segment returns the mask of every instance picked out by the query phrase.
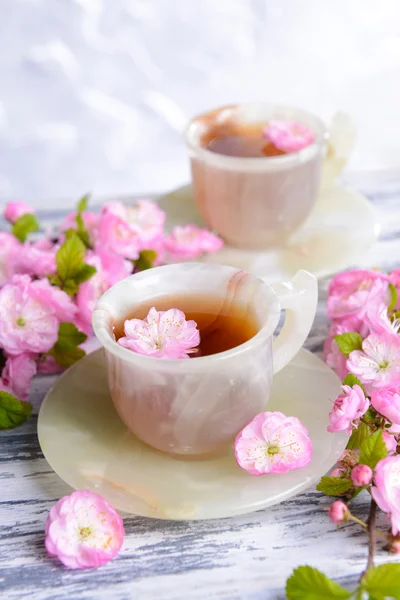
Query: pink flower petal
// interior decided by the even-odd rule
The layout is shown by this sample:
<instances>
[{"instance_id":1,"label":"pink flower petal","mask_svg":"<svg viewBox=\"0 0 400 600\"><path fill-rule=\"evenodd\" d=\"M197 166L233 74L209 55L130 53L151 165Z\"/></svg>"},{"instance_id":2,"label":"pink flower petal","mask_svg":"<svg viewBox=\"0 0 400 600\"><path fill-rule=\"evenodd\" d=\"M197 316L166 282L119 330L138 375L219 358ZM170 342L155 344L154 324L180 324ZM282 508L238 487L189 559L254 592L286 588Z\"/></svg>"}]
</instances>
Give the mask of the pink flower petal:
<instances>
[{"instance_id":1,"label":"pink flower petal","mask_svg":"<svg viewBox=\"0 0 400 600\"><path fill-rule=\"evenodd\" d=\"M311 130L299 123L281 120L271 120L265 128L263 132L264 137L269 141L277 148L288 153L299 151L310 145L314 142L314 136Z\"/></svg>"}]
</instances>

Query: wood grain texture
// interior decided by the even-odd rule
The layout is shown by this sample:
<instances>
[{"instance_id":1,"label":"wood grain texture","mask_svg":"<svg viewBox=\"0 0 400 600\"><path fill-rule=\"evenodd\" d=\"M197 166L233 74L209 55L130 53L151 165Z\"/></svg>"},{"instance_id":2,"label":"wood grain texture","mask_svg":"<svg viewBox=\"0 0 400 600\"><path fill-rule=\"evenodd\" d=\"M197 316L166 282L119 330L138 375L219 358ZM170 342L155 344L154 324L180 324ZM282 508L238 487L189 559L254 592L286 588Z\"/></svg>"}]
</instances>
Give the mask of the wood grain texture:
<instances>
[{"instance_id":1,"label":"wood grain texture","mask_svg":"<svg viewBox=\"0 0 400 600\"><path fill-rule=\"evenodd\" d=\"M252 600L285 599L284 583L295 566L309 564L320 569L346 586L354 586L367 561L366 537L356 525L348 524L338 532L325 514L330 500L312 489L296 498L266 510L240 517L199 522L169 522L129 516L125 518L126 540L118 558L99 570L74 572L62 568L47 556L44 547L44 522L52 504L71 490L51 469L41 453L36 432L38 409L45 393L56 380L53 376L35 378L31 395L35 415L17 430L0 432L0 598L40 600L66 599L121 600L139 599L154 600L208 599ZM400 180L370 193L382 226L382 233L379 241L363 260L363 266L378 266L388 270L400 266ZM319 309L312 332L305 346L312 351L320 353L327 330L325 310L327 280L320 281ZM368 510L368 498L361 494L356 504L358 517L366 518ZM44 214L48 222L53 222L61 213ZM389 559L382 550L378 556L378 563Z\"/></svg>"}]
</instances>

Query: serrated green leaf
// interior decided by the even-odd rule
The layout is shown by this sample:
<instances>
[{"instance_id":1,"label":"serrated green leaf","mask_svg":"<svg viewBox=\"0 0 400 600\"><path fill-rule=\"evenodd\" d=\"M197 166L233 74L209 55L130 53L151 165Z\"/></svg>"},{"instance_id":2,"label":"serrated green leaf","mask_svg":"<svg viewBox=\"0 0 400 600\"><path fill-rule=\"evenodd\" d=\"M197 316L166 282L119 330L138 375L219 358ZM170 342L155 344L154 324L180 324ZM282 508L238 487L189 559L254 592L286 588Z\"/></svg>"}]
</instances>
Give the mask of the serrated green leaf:
<instances>
[{"instance_id":1,"label":"serrated green leaf","mask_svg":"<svg viewBox=\"0 0 400 600\"><path fill-rule=\"evenodd\" d=\"M361 423L352 433L347 444L346 449L352 450L353 449L359 449L364 440L368 438L371 434L371 430L369 426L365 423Z\"/></svg>"},{"instance_id":2,"label":"serrated green leaf","mask_svg":"<svg viewBox=\"0 0 400 600\"><path fill-rule=\"evenodd\" d=\"M33 214L23 214L20 218L16 220L12 227L12 233L19 241L24 242L29 234L34 232L39 229L39 223L36 216Z\"/></svg>"},{"instance_id":3,"label":"serrated green leaf","mask_svg":"<svg viewBox=\"0 0 400 600\"><path fill-rule=\"evenodd\" d=\"M61 350L55 346L47 353L53 357L59 365L64 368L68 368L75 363L85 356L85 351L78 347L66 350Z\"/></svg>"},{"instance_id":4,"label":"serrated green leaf","mask_svg":"<svg viewBox=\"0 0 400 600\"><path fill-rule=\"evenodd\" d=\"M364 440L360 446L360 464L365 464L371 467L373 470L379 461L387 456L387 450L386 445L383 438L382 430L378 430Z\"/></svg>"},{"instance_id":5,"label":"serrated green leaf","mask_svg":"<svg viewBox=\"0 0 400 600\"><path fill-rule=\"evenodd\" d=\"M141 271L146 270L152 268L154 262L157 257L157 251L148 249L150 250L145 250L141 251L138 258L133 262L137 270Z\"/></svg>"},{"instance_id":6,"label":"serrated green leaf","mask_svg":"<svg viewBox=\"0 0 400 600\"><path fill-rule=\"evenodd\" d=\"M286 586L286 594L288 600L334 600L340 599L345 600L351 597L352 594L335 582L316 569L308 566L301 566L295 569L293 573L287 581Z\"/></svg>"},{"instance_id":7,"label":"serrated green leaf","mask_svg":"<svg viewBox=\"0 0 400 600\"><path fill-rule=\"evenodd\" d=\"M60 350L65 350L72 349L86 341L87 335L79 330L73 323L67 322L62 322L59 326L58 335L58 339L56 344Z\"/></svg>"},{"instance_id":8,"label":"serrated green leaf","mask_svg":"<svg viewBox=\"0 0 400 600\"><path fill-rule=\"evenodd\" d=\"M90 197L90 193L86 194L78 201L76 209L78 213L81 213L87 210L88 204Z\"/></svg>"},{"instance_id":9,"label":"serrated green leaf","mask_svg":"<svg viewBox=\"0 0 400 600\"><path fill-rule=\"evenodd\" d=\"M363 340L360 334L355 332L349 332L333 336L341 352L347 357L348 357L351 352L355 350L362 350L362 342Z\"/></svg>"},{"instance_id":10,"label":"serrated green leaf","mask_svg":"<svg viewBox=\"0 0 400 600\"><path fill-rule=\"evenodd\" d=\"M56 257L56 261L58 274L62 281L65 282L70 279L74 279L76 275L80 270L83 267L86 249L85 246L75 233L63 243L57 252Z\"/></svg>"},{"instance_id":11,"label":"serrated green leaf","mask_svg":"<svg viewBox=\"0 0 400 600\"><path fill-rule=\"evenodd\" d=\"M13 428L23 423L30 415L32 411L32 405L28 402L21 401L11 394L0 390L0 429L8 429Z\"/></svg>"},{"instance_id":12,"label":"serrated green leaf","mask_svg":"<svg viewBox=\"0 0 400 600\"><path fill-rule=\"evenodd\" d=\"M388 312L391 312L395 307L397 303L398 297L398 293L396 287L391 283L389 283L389 289L391 297L391 299L388 308Z\"/></svg>"},{"instance_id":13,"label":"serrated green leaf","mask_svg":"<svg viewBox=\"0 0 400 600\"><path fill-rule=\"evenodd\" d=\"M75 283L80 284L90 279L96 272L96 267L92 266L93 265L84 264L82 268L80 270L75 277Z\"/></svg>"},{"instance_id":14,"label":"serrated green leaf","mask_svg":"<svg viewBox=\"0 0 400 600\"><path fill-rule=\"evenodd\" d=\"M342 385L347 385L351 387L355 386L353 385L358 385L363 391L366 396L366 393L362 383L358 377L351 373L349 373L345 378L342 383Z\"/></svg>"},{"instance_id":15,"label":"serrated green leaf","mask_svg":"<svg viewBox=\"0 0 400 600\"><path fill-rule=\"evenodd\" d=\"M353 485L351 480L345 478L341 478L329 476L323 476L320 481L316 488L319 491L329 496L340 496L345 494Z\"/></svg>"},{"instance_id":16,"label":"serrated green leaf","mask_svg":"<svg viewBox=\"0 0 400 600\"><path fill-rule=\"evenodd\" d=\"M363 590L367 592L377 600L384 600L390 598L400 600L400 564L392 563L388 563L368 570L361 583Z\"/></svg>"}]
</instances>

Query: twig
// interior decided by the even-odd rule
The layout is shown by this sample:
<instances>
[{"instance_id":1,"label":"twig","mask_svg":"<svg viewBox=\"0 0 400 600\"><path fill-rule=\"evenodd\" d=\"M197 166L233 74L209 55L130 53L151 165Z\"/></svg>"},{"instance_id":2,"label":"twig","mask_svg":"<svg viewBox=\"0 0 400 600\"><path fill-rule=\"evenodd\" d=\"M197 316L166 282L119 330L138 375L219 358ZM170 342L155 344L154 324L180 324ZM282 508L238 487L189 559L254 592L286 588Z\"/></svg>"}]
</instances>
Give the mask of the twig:
<instances>
[{"instance_id":1,"label":"twig","mask_svg":"<svg viewBox=\"0 0 400 600\"><path fill-rule=\"evenodd\" d=\"M371 498L370 510L367 522L368 528L368 558L367 565L365 570L360 577L360 582L366 574L368 570L374 566L374 557L376 545L376 516L377 506L375 501Z\"/></svg>"}]
</instances>

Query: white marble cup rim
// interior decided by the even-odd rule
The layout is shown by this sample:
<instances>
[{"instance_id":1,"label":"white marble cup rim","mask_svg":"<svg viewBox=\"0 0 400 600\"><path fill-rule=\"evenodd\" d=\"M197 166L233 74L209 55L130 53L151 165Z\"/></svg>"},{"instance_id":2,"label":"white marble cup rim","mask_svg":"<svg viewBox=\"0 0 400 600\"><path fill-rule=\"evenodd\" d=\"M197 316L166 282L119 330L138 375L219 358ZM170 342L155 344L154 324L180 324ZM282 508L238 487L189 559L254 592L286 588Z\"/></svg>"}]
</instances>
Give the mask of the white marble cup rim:
<instances>
[{"instance_id":1,"label":"white marble cup rim","mask_svg":"<svg viewBox=\"0 0 400 600\"><path fill-rule=\"evenodd\" d=\"M317 154L323 152L329 136L326 126L319 117L305 110L288 105L263 102L253 102L251 103L241 103L237 105L226 105L197 115L191 119L184 133L186 144L190 154L213 166L229 170L245 172L272 172L289 169L312 160ZM292 113L292 117L303 121L307 124L313 123L312 129L315 136L314 142L301 150L293 153L274 157L245 157L227 156L213 152L202 146L200 142L201 136L207 129L201 125L201 118L214 111L223 113L238 110L250 110L254 108L261 108L270 112L271 116L281 113Z\"/></svg>"},{"instance_id":2,"label":"white marble cup rim","mask_svg":"<svg viewBox=\"0 0 400 600\"><path fill-rule=\"evenodd\" d=\"M264 324L260 326L259 331L251 339L236 347L210 356L199 357L194 360L165 359L134 353L116 343L112 332L112 328L116 320L124 315L119 315L117 305L118 299L128 293L133 283L143 282L148 277L158 278L164 276L173 277L178 271L199 269L219 271L226 275L242 272L234 267L217 264L197 263L192 263L180 263L162 266L134 274L122 280L110 288L98 301L93 312L93 328L96 336L104 348L112 354L121 359L150 369L154 368L168 370L178 368L182 370L188 369L192 372L196 370L203 370L219 361L225 361L237 356L252 353L268 339L272 337L278 324L281 310L279 299L270 285L261 279L245 271L251 282L256 283L269 303L268 315Z\"/></svg>"}]
</instances>

